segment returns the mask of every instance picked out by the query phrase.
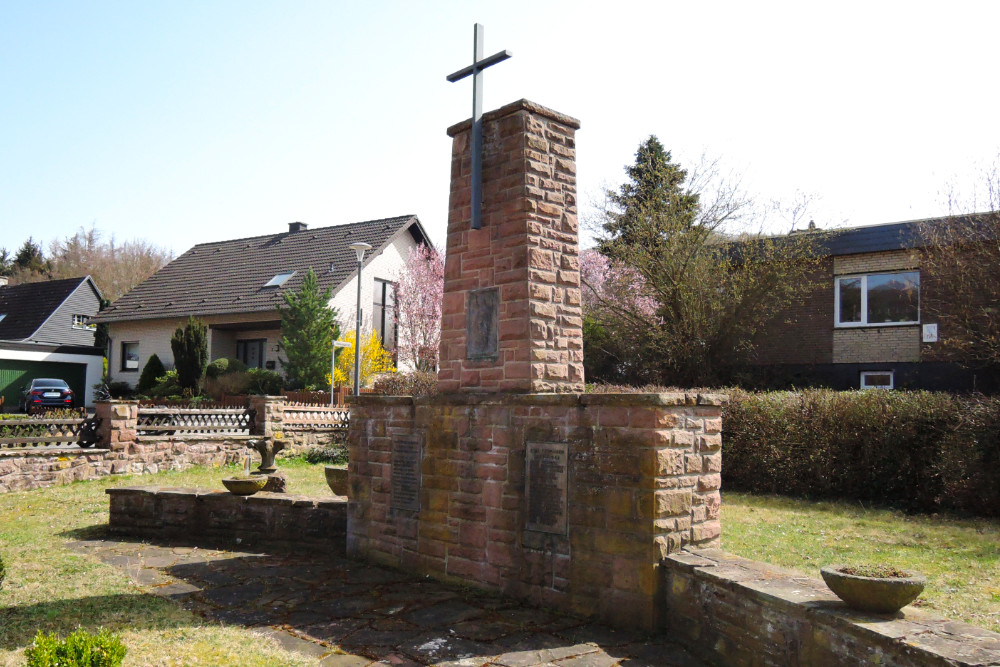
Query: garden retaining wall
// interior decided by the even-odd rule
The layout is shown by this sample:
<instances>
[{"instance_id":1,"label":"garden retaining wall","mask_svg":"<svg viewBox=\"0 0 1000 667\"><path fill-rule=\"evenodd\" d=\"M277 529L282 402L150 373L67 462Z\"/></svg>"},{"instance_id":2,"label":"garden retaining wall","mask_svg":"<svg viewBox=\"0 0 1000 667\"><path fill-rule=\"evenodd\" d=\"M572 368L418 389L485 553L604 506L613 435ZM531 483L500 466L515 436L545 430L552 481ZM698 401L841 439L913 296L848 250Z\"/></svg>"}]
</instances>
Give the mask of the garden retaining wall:
<instances>
[{"instance_id":1,"label":"garden retaining wall","mask_svg":"<svg viewBox=\"0 0 1000 667\"><path fill-rule=\"evenodd\" d=\"M254 434L184 433L169 435L139 435L139 405L137 401L113 401L97 403L96 416L100 421L98 429L99 443L92 448L82 448L74 445L30 447L0 450L0 492L22 491L53 486L118 474L151 474L166 470L182 470L194 465L225 465L238 462L246 450L248 439L272 436L286 426L284 397L251 396L251 404L257 411L258 417ZM283 434L291 442L287 452L293 453L313 447L343 443L346 431L341 427L312 427L293 421Z\"/></svg>"},{"instance_id":2,"label":"garden retaining wall","mask_svg":"<svg viewBox=\"0 0 1000 667\"><path fill-rule=\"evenodd\" d=\"M158 487L107 488L106 492L110 497L110 529L112 533L153 539L182 538L185 543L196 544L203 541L230 547L268 547L297 552L304 550L343 554L347 504L345 498L319 498L281 493L260 493L247 497L235 496L225 491Z\"/></svg>"},{"instance_id":3,"label":"garden retaining wall","mask_svg":"<svg viewBox=\"0 0 1000 667\"><path fill-rule=\"evenodd\" d=\"M743 559L715 549L674 553L664 558L665 592L665 629L673 640L686 644L693 653L713 664L788 667L832 667L846 665L879 665L885 667L948 667L1000 665L1000 634L926 613L911 606L894 615L879 615L850 611L819 579L798 575L764 563Z\"/></svg>"}]
</instances>

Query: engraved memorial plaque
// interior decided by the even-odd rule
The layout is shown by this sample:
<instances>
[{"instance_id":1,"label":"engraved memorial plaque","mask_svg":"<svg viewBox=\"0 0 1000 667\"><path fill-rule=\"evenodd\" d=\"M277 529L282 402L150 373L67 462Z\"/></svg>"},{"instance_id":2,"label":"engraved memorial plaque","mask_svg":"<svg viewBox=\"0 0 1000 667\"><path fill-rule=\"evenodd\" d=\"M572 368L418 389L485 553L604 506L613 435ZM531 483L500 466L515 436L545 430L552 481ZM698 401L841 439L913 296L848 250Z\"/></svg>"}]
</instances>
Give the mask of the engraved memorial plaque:
<instances>
[{"instance_id":1,"label":"engraved memorial plaque","mask_svg":"<svg viewBox=\"0 0 1000 667\"><path fill-rule=\"evenodd\" d=\"M567 534L567 477L568 443L551 443L529 442L526 445L526 496L527 512L526 529L548 533Z\"/></svg>"},{"instance_id":2,"label":"engraved memorial plaque","mask_svg":"<svg viewBox=\"0 0 1000 667\"><path fill-rule=\"evenodd\" d=\"M391 496L390 505L391 509L411 511L420 511L420 503L422 438L417 434L392 435L391 465Z\"/></svg>"},{"instance_id":3,"label":"engraved memorial plaque","mask_svg":"<svg viewBox=\"0 0 1000 667\"><path fill-rule=\"evenodd\" d=\"M468 291L467 319L466 358L471 360L480 359L496 359L498 355L498 321L499 291L496 287L477 290Z\"/></svg>"}]
</instances>

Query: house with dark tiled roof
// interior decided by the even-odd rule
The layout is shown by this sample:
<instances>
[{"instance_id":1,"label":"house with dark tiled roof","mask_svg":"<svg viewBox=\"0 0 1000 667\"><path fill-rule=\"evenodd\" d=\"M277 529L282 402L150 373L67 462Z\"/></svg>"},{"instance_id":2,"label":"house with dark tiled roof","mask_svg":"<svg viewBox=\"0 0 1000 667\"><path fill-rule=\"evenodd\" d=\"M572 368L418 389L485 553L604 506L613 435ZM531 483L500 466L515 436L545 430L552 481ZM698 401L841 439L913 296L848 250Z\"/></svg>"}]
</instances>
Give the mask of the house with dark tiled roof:
<instances>
[{"instance_id":1,"label":"house with dark tiled roof","mask_svg":"<svg viewBox=\"0 0 1000 667\"><path fill-rule=\"evenodd\" d=\"M21 388L34 378L58 378L67 381L76 395L89 405L93 403L93 385L101 380L103 351L95 346L95 327L91 320L99 312L102 297L94 281L85 277L9 285L6 278L0 278L0 394L5 409L16 407Z\"/></svg>"},{"instance_id":2,"label":"house with dark tiled roof","mask_svg":"<svg viewBox=\"0 0 1000 667\"><path fill-rule=\"evenodd\" d=\"M104 310L92 321L109 325L108 371L111 381L124 381L134 386L148 359L155 353L169 369L174 363L169 341L175 329L193 315L208 325L209 359L236 358L250 366L280 371L282 358L279 308L285 304L282 294L299 290L310 267L316 274L320 289L332 288L331 306L337 309L342 331L354 330L357 292L357 257L350 244L363 241L373 247L365 254L362 278L362 302L363 330L375 329L387 350L395 347L393 284L411 249L430 240L416 215L404 216L312 229L302 222L289 223L288 232L195 245Z\"/></svg>"},{"instance_id":3,"label":"house with dark tiled roof","mask_svg":"<svg viewBox=\"0 0 1000 667\"><path fill-rule=\"evenodd\" d=\"M756 369L765 385L827 386L839 389L884 387L953 390L1000 389L992 375L966 367L941 354L939 342L947 332L938 330L943 324L928 316L920 304L932 295L933 284L921 277L920 250L925 244L920 231L928 225L952 225L959 217L944 217L816 232L822 261L814 280L814 290L798 303L790 305L757 343Z\"/></svg>"}]
</instances>

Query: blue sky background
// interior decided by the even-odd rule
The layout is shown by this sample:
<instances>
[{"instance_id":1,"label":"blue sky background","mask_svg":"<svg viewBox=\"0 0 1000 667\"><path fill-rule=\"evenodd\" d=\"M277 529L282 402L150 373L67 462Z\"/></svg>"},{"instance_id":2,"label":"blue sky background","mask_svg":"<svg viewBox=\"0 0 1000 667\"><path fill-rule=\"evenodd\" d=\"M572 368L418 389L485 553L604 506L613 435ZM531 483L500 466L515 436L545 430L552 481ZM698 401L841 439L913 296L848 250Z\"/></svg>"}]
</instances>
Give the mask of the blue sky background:
<instances>
[{"instance_id":1,"label":"blue sky background","mask_svg":"<svg viewBox=\"0 0 1000 667\"><path fill-rule=\"evenodd\" d=\"M798 189L820 197L812 212L818 224L874 224L944 214L942 191L951 183L967 193L1000 152L995 41L1000 3L771 3L373 2L369 3L226 1L184 2L34 2L7 0L0 5L0 246L14 251L30 235L44 243L92 224L121 240L143 238L181 253L194 243L282 231L291 220L322 226L407 213L418 213L437 243L443 242L447 208L450 142L444 129L470 115L471 83L448 84L444 76L471 62L473 22L486 24L486 54L509 48L515 57L486 72L486 110L524 97L579 118L578 169L582 209L607 186L619 184L640 140L655 133L683 164L706 152L743 177L744 186L764 199L790 199Z\"/></svg>"}]
</instances>

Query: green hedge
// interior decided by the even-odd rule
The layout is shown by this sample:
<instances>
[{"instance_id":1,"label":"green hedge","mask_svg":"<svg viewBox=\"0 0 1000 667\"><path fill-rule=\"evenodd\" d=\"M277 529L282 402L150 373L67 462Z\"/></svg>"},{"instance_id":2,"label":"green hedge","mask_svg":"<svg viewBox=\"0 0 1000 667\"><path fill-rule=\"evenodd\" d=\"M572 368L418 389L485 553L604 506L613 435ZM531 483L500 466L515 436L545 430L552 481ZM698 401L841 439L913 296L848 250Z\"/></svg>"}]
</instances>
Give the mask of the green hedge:
<instances>
[{"instance_id":1,"label":"green hedge","mask_svg":"<svg viewBox=\"0 0 1000 667\"><path fill-rule=\"evenodd\" d=\"M126 648L118 636L103 628L97 634L91 633L79 628L64 639L60 639L55 633L47 635L39 631L33 642L25 651L26 667L117 667L121 665L127 652Z\"/></svg>"},{"instance_id":2,"label":"green hedge","mask_svg":"<svg viewBox=\"0 0 1000 667\"><path fill-rule=\"evenodd\" d=\"M984 516L1000 516L1000 398L913 391L840 392L828 390L750 393L738 389L729 391L731 399L723 417L723 485L727 489L810 498L846 499L896 507L913 512L954 511Z\"/></svg>"}]
</instances>

